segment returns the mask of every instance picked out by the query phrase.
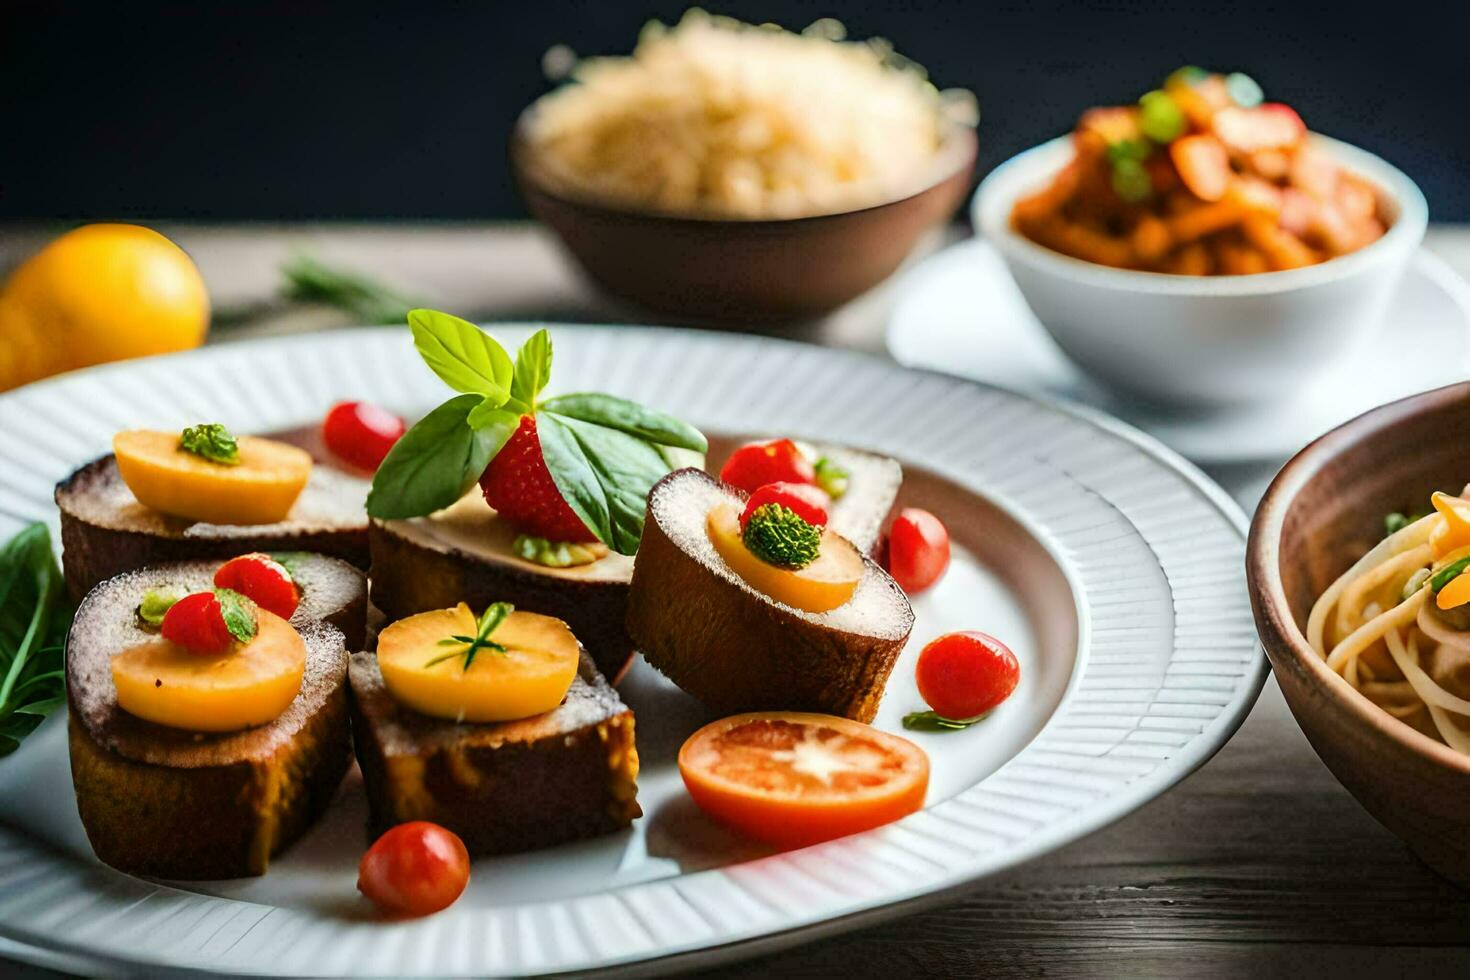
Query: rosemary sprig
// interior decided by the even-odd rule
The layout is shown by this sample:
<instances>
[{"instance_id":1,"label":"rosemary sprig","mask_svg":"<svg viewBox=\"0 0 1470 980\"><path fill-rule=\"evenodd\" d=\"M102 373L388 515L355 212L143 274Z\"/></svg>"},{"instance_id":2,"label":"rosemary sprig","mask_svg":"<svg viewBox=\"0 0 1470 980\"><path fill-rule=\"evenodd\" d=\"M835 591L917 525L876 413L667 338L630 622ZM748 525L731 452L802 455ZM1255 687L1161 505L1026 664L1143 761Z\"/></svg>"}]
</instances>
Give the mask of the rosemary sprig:
<instances>
[{"instance_id":1,"label":"rosemary sprig","mask_svg":"<svg viewBox=\"0 0 1470 980\"><path fill-rule=\"evenodd\" d=\"M365 275L341 267L329 265L303 253L297 253L280 266L285 282L281 293L287 300L327 304L342 310L365 324L402 324L410 311L425 304Z\"/></svg>"},{"instance_id":2,"label":"rosemary sprig","mask_svg":"<svg viewBox=\"0 0 1470 980\"><path fill-rule=\"evenodd\" d=\"M463 669L467 672L480 650L491 650L495 652L506 652L506 647L489 639L491 635L514 610L514 605L504 602L499 602L490 605L478 620L476 636L452 635L438 641L438 645L461 647L465 649L447 652L432 658L423 666L427 668L462 656L464 660Z\"/></svg>"}]
</instances>

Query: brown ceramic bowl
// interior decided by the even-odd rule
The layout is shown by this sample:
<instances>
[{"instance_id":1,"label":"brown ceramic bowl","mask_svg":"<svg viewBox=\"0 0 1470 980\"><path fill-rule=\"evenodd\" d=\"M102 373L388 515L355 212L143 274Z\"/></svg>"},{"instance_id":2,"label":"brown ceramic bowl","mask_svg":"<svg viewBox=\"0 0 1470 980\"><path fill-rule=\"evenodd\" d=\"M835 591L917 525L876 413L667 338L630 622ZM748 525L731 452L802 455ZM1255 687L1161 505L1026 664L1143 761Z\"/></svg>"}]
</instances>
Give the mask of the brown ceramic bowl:
<instances>
[{"instance_id":1,"label":"brown ceramic bowl","mask_svg":"<svg viewBox=\"0 0 1470 980\"><path fill-rule=\"evenodd\" d=\"M516 180L531 212L551 227L588 275L608 292L654 311L712 321L779 321L814 316L831 311L886 279L911 251L923 233L951 218L970 186L977 150L976 132L970 127L954 125L936 156L932 178L909 196L856 210L810 217L773 220L726 220L683 217L634 211L549 190L524 136L524 119L512 137L511 158Z\"/></svg>"},{"instance_id":2,"label":"brown ceramic bowl","mask_svg":"<svg viewBox=\"0 0 1470 980\"><path fill-rule=\"evenodd\" d=\"M1470 383L1461 383L1383 406L1328 433L1294 457L1271 484L1254 518L1248 545L1247 572L1257 627L1289 706L1323 762L1372 815L1401 838L1429 865L1460 884L1470 886L1470 760L1381 710L1329 668L1308 644L1303 631L1312 605L1321 592L1382 536L1384 514L1422 509L1434 489L1459 493L1470 478Z\"/></svg>"}]
</instances>

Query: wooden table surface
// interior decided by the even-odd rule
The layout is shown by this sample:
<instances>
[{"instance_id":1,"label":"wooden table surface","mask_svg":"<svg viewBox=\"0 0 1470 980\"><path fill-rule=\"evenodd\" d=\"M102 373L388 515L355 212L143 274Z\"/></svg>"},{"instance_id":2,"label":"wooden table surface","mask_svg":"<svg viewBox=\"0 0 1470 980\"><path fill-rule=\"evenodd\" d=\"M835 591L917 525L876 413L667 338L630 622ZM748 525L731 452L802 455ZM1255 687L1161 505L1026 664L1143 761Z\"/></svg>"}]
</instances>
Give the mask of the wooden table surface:
<instances>
[{"instance_id":1,"label":"wooden table surface","mask_svg":"<svg viewBox=\"0 0 1470 980\"><path fill-rule=\"evenodd\" d=\"M1470 896L1434 875L1362 809L1321 764L1292 719L1274 681L1270 680L1239 733L1208 763L1169 793L1099 833L985 883L949 905L705 974L710 977L863 976L1343 976L1470 977ZM544 232L529 225L339 226L162 227L194 255L229 326L216 331L215 341L342 323L335 311L273 308L280 260L294 248L377 275L445 309L483 320L529 318L609 322L647 319L599 296L578 279ZM891 291L881 288L828 319L786 332L804 340L879 352ZM1249 512L1279 461L1212 472ZM1433 228L1428 246L1470 276L1470 229ZM46 240L51 229L21 228L0 235L0 269ZM0 961L0 974L50 977L47 972Z\"/></svg>"}]
</instances>

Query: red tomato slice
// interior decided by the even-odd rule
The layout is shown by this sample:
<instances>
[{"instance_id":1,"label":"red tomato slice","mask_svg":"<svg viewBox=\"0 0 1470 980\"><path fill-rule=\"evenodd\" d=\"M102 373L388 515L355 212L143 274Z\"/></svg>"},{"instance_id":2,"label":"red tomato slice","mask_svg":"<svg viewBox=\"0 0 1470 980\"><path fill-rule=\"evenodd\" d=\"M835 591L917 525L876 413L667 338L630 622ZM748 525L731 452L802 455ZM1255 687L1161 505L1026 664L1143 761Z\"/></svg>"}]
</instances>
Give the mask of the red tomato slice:
<instances>
[{"instance_id":1,"label":"red tomato slice","mask_svg":"<svg viewBox=\"0 0 1470 980\"><path fill-rule=\"evenodd\" d=\"M820 487L811 484L791 483L772 483L760 487L751 494L740 517L740 524L742 529L756 509L767 504L775 503L786 507L811 524L825 528L829 518L828 509L831 499Z\"/></svg>"},{"instance_id":2,"label":"red tomato slice","mask_svg":"<svg viewBox=\"0 0 1470 980\"><path fill-rule=\"evenodd\" d=\"M816 479L814 466L791 439L779 439L764 443L751 443L736 449L721 469L720 480L750 494L766 484L783 482L815 484Z\"/></svg>"},{"instance_id":3,"label":"red tomato slice","mask_svg":"<svg viewBox=\"0 0 1470 980\"><path fill-rule=\"evenodd\" d=\"M415 821L392 827L367 850L360 863L358 889L388 914L400 916L423 916L442 910L455 902L469 882L470 862L466 847L458 836L437 824L424 821Z\"/></svg>"},{"instance_id":4,"label":"red tomato slice","mask_svg":"<svg viewBox=\"0 0 1470 980\"><path fill-rule=\"evenodd\" d=\"M251 553L230 560L218 569L213 580L216 588L227 588L243 594L264 609L289 620L299 604L300 592L287 569L277 561L264 553Z\"/></svg>"},{"instance_id":5,"label":"red tomato slice","mask_svg":"<svg viewBox=\"0 0 1470 980\"><path fill-rule=\"evenodd\" d=\"M200 592L184 596L169 607L160 624L160 633L166 639L183 648L201 653L214 653L227 650L235 640L224 620L220 604L213 592Z\"/></svg>"},{"instance_id":6,"label":"red tomato slice","mask_svg":"<svg viewBox=\"0 0 1470 980\"><path fill-rule=\"evenodd\" d=\"M693 800L707 815L747 836L783 847L797 847L851 834L892 822L923 807L930 767L925 753L914 743L846 718L797 712L760 712L729 717L702 727L683 744L678 759L681 776Z\"/></svg>"}]
</instances>

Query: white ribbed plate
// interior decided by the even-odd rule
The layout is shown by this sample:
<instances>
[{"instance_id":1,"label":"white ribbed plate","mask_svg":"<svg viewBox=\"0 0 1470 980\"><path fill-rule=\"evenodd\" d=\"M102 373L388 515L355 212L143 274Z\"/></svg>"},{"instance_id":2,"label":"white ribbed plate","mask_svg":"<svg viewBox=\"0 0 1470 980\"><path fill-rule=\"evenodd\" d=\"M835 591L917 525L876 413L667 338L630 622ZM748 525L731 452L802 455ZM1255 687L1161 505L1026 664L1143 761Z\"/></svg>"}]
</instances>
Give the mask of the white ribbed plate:
<instances>
[{"instance_id":1,"label":"white ribbed plate","mask_svg":"<svg viewBox=\"0 0 1470 980\"><path fill-rule=\"evenodd\" d=\"M60 718L51 718L0 770L0 936L107 966L150 972L172 969L287 975L488 975L574 971L620 964L664 969L759 952L871 919L1049 852L1137 808L1201 765L1236 730L1265 678L1243 583L1243 518L1226 496L1166 449L1101 416L1043 404L996 389L902 368L866 356L756 338L666 330L557 326L555 390L602 389L648 401L714 431L783 432L873 448L946 477L994 501L1036 535L1072 583L1081 633L1074 663L1039 663L1026 622L995 578L962 555L941 588L919 600L916 640L945 628L984 628L1015 640L1028 685L985 723L965 733L915 736L930 754L935 775L927 809L892 826L800 851L761 857L718 835L694 842L665 840L702 824L680 795L654 712L691 713L693 703L642 667L625 686L640 715L644 817L631 832L531 855L476 862L470 891L448 911L418 922L386 924L366 918L354 900L352 859L362 848L360 791L349 784L327 820L259 879L182 888L135 879L98 865L78 838ZM244 431L272 431L309 423L337 398L366 398L415 413L446 395L414 354L405 332L384 327L243 343L69 375L0 397L0 537L33 519L56 523L51 487L75 465L105 451L115 430L131 426L176 427L208 417ZM903 711L919 707L911 683L913 643L894 675L878 724L892 730ZM502 340L518 343L526 329L497 325Z\"/></svg>"}]
</instances>

